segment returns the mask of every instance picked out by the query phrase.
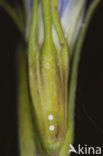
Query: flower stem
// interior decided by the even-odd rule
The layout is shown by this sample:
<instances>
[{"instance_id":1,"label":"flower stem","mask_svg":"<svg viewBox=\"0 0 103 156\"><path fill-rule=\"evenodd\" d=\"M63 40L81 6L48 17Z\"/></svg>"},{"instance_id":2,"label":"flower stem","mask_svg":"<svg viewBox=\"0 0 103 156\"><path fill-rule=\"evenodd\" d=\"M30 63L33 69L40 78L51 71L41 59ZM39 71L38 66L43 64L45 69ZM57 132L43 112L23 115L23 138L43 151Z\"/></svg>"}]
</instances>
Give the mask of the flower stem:
<instances>
[{"instance_id":1,"label":"flower stem","mask_svg":"<svg viewBox=\"0 0 103 156\"><path fill-rule=\"evenodd\" d=\"M54 25L59 38L61 47L60 54L60 59L62 60L60 60L62 64L63 67L60 68L65 68L65 66L68 72L68 68L67 68L69 61L69 54L68 45L66 39L64 35L60 21L60 19L58 11L58 0L51 0L51 7L52 13L53 23Z\"/></svg>"},{"instance_id":2,"label":"flower stem","mask_svg":"<svg viewBox=\"0 0 103 156\"><path fill-rule=\"evenodd\" d=\"M42 0L43 9L43 13L44 25L45 41L46 40L47 41L52 39L52 29L51 24L52 26L51 21L51 11L50 0Z\"/></svg>"}]
</instances>

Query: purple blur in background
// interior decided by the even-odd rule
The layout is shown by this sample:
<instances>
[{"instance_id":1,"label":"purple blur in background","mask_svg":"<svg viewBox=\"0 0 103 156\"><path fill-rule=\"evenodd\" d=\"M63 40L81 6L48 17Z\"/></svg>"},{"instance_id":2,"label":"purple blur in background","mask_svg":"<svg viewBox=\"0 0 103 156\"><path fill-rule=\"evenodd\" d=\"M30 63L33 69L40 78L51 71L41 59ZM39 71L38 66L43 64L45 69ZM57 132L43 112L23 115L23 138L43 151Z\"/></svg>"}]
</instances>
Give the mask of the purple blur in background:
<instances>
[{"instance_id":1,"label":"purple blur in background","mask_svg":"<svg viewBox=\"0 0 103 156\"><path fill-rule=\"evenodd\" d=\"M58 3L59 1L58 8L60 16L61 18L63 14L63 13L67 6L68 8L71 2L71 0L59 0Z\"/></svg>"},{"instance_id":2,"label":"purple blur in background","mask_svg":"<svg viewBox=\"0 0 103 156\"><path fill-rule=\"evenodd\" d=\"M69 6L71 2L71 0L58 0L58 9L60 17L62 17L63 13L67 6L69 7ZM28 13L30 13L32 6L32 1L34 0L27 0L27 7Z\"/></svg>"}]
</instances>

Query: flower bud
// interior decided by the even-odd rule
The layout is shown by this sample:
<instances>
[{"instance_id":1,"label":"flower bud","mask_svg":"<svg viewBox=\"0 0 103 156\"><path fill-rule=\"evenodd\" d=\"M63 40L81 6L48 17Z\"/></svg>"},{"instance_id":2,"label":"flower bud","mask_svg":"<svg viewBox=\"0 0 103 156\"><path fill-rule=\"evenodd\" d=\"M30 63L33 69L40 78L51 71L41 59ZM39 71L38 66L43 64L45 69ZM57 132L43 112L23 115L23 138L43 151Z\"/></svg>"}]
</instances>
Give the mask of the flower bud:
<instances>
[{"instance_id":1,"label":"flower bud","mask_svg":"<svg viewBox=\"0 0 103 156\"><path fill-rule=\"evenodd\" d=\"M28 56L29 58L29 73L30 87L30 91L33 109L33 116L35 124L35 129L38 135L39 140L39 144L40 142L42 148L45 149L46 153L50 154L51 153L57 153L59 152L65 138L67 127L67 91L68 69L68 64L69 60L68 53L68 47L60 25L60 31L56 30L56 24L60 24L59 22L55 24L55 20L53 20L53 13L51 10L56 8L51 3L51 1L47 0L42 0L42 5L43 16L42 14L43 22L43 33L44 35L42 44L38 46L39 41L38 40L36 34L37 33L34 29L34 26L36 29L37 18L36 20L33 16L33 20L32 22L35 26L31 25L31 29L33 28L33 30L30 35L29 52ZM56 45L53 40L52 31L52 22L54 23L55 31L57 31L57 33L59 41L60 49L57 49ZM35 13L37 13L36 3L33 8ZM57 13L57 9L55 13L56 15Z\"/></svg>"}]
</instances>

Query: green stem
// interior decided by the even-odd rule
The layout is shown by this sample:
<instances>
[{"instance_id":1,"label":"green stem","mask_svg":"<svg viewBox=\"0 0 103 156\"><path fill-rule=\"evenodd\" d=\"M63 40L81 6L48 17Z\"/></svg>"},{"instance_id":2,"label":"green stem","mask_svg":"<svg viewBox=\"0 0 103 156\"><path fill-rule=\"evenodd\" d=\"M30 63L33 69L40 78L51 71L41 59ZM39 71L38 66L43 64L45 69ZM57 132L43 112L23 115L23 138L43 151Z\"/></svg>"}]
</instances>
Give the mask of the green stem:
<instances>
[{"instance_id":1,"label":"green stem","mask_svg":"<svg viewBox=\"0 0 103 156\"><path fill-rule=\"evenodd\" d=\"M51 0L51 5L52 15L53 23L57 33L60 43L60 59L61 71L65 70L66 77L68 77L68 71L69 57L69 51L67 42L65 38L64 33L62 29L62 27L60 21L60 17L58 11L58 0Z\"/></svg>"},{"instance_id":2,"label":"green stem","mask_svg":"<svg viewBox=\"0 0 103 156\"><path fill-rule=\"evenodd\" d=\"M52 33L51 20L51 11L50 0L42 0L43 8L43 12L44 26L45 39L46 41L50 40L51 42L52 37Z\"/></svg>"},{"instance_id":3,"label":"green stem","mask_svg":"<svg viewBox=\"0 0 103 156\"><path fill-rule=\"evenodd\" d=\"M36 45L36 31L37 17L37 0L33 0L32 13L31 22L30 27L30 31L29 44L29 50L31 53L32 55L35 51Z\"/></svg>"},{"instance_id":4,"label":"green stem","mask_svg":"<svg viewBox=\"0 0 103 156\"><path fill-rule=\"evenodd\" d=\"M66 40L64 36L64 35L60 21L60 17L58 11L58 0L51 0L51 9L52 7L51 11L52 9L52 14L54 25L56 29L59 39L61 43L66 42Z\"/></svg>"}]
</instances>

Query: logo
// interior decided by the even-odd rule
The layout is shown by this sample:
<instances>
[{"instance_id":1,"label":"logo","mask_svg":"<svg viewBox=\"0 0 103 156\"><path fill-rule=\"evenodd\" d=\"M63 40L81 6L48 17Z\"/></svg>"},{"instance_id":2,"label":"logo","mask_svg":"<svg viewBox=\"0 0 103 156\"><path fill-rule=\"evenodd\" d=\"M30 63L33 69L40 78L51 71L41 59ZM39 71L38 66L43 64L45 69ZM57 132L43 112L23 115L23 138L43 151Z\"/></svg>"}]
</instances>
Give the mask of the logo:
<instances>
[{"instance_id":1,"label":"logo","mask_svg":"<svg viewBox=\"0 0 103 156\"><path fill-rule=\"evenodd\" d=\"M98 155L102 154L102 150L101 147L88 147L86 144L83 148L79 143L77 149L75 149L75 148L72 144L68 145L70 146L69 153L73 153L72 152L79 155L80 154L85 154L92 155L90 154L94 155Z\"/></svg>"}]
</instances>

